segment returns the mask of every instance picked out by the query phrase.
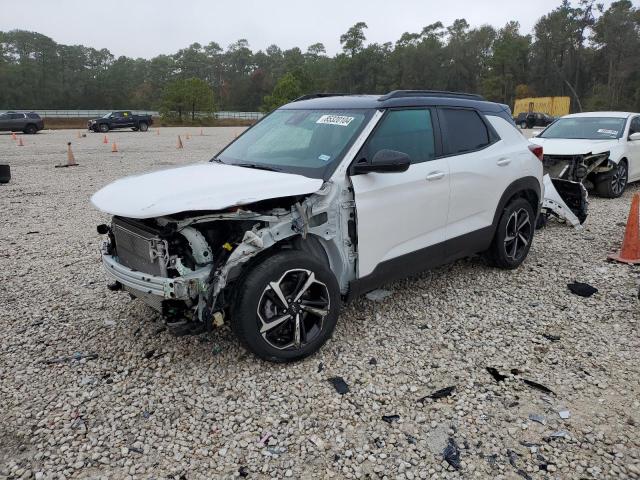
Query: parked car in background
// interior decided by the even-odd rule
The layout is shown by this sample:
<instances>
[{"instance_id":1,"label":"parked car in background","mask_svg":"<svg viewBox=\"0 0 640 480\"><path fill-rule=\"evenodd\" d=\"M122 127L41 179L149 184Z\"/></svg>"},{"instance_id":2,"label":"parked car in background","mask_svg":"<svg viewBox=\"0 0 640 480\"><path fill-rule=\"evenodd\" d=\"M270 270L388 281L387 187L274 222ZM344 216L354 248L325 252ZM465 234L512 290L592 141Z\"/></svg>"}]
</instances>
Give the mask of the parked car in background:
<instances>
[{"instance_id":1,"label":"parked car in background","mask_svg":"<svg viewBox=\"0 0 640 480\"><path fill-rule=\"evenodd\" d=\"M493 266L513 270L525 260L533 240L535 223L542 200L542 148L529 143L513 124L509 108L474 95L426 91L395 91L385 95L307 95L276 110L241 135L206 164L198 164L122 179L100 189L91 199L95 207L113 216L111 224L97 226L103 236L102 259L107 274L116 281L112 289L122 288L160 311L172 331L202 332L227 321L241 342L256 355L271 361L290 361L310 355L324 344L335 328L342 299L353 298L387 282L482 251Z\"/></svg>"},{"instance_id":2,"label":"parked car in background","mask_svg":"<svg viewBox=\"0 0 640 480\"><path fill-rule=\"evenodd\" d=\"M153 122L151 115L138 115L134 114L130 111L112 111L99 118L90 120L88 123L88 127L89 131L106 133L110 130L125 128L130 128L135 131L139 131L146 132Z\"/></svg>"},{"instance_id":3,"label":"parked car in background","mask_svg":"<svg viewBox=\"0 0 640 480\"><path fill-rule=\"evenodd\" d=\"M21 113L23 112L10 112L12 111L0 114L0 131L11 131L16 132L21 131L27 134L34 134L43 129L44 125L43 119L36 112Z\"/></svg>"},{"instance_id":4,"label":"parked car in background","mask_svg":"<svg viewBox=\"0 0 640 480\"><path fill-rule=\"evenodd\" d=\"M640 114L627 112L590 112L564 116L537 135L532 141L544 147L544 169L553 178L585 183L585 187L594 188L597 194L605 197L614 198L622 195L628 182L640 180Z\"/></svg>"},{"instance_id":5,"label":"parked car in background","mask_svg":"<svg viewBox=\"0 0 640 480\"><path fill-rule=\"evenodd\" d=\"M555 118L545 113L537 112L522 112L514 119L515 123L522 129L537 127L545 127L551 124L555 119Z\"/></svg>"}]
</instances>

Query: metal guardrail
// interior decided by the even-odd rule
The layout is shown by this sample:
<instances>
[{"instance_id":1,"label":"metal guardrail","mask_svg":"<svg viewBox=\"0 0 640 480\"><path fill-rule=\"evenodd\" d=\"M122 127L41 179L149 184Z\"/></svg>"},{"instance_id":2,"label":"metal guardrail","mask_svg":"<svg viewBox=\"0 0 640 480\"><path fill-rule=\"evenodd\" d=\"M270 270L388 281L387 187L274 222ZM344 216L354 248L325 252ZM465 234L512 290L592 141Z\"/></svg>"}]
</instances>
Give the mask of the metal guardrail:
<instances>
[{"instance_id":1,"label":"metal guardrail","mask_svg":"<svg viewBox=\"0 0 640 480\"><path fill-rule=\"evenodd\" d=\"M108 113L113 110L41 110L37 109L33 110L11 109L11 111L22 112L29 112L34 111L44 118L95 118L100 117ZM217 119L235 119L258 120L265 115L260 112L219 111L215 112L195 112L196 117L207 117L212 116ZM140 110L132 110L132 114L159 116L160 112L156 111ZM185 112L183 116L190 117L190 113Z\"/></svg>"}]
</instances>

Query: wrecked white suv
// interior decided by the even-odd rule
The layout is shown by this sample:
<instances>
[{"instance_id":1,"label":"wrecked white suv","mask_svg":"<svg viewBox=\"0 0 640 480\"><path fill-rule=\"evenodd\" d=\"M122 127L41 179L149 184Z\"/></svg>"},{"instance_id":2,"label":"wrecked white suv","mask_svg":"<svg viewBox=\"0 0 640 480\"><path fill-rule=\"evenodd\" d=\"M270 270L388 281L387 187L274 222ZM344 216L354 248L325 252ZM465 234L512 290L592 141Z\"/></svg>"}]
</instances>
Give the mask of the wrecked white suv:
<instances>
[{"instance_id":1,"label":"wrecked white suv","mask_svg":"<svg viewBox=\"0 0 640 480\"><path fill-rule=\"evenodd\" d=\"M385 282L483 251L494 266L514 269L525 259L531 245L542 197L542 148L528 143L514 126L508 107L472 95L427 91L395 91L383 96L311 94L278 109L241 135L209 162L117 180L96 193L91 200L97 208L114 216L111 224L97 227L106 236L101 255L107 272L115 281L112 288L122 288L161 312L168 325L178 332L199 332L227 322L245 346L260 357L273 361L290 361L313 353L329 338L337 322L341 301L371 290Z\"/></svg>"}]
</instances>

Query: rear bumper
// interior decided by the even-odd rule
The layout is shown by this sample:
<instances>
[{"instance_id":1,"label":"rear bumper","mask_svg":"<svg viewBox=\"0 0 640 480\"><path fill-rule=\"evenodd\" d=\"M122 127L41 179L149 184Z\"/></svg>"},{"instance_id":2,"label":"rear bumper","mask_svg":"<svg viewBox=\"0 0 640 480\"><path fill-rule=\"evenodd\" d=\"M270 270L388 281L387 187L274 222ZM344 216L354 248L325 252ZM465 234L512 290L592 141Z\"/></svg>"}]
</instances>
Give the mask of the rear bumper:
<instances>
[{"instance_id":1,"label":"rear bumper","mask_svg":"<svg viewBox=\"0 0 640 480\"><path fill-rule=\"evenodd\" d=\"M119 263L116 256L102 254L103 265L108 275L122 284L132 289L147 295L154 295L165 299L178 300L186 300L195 298L198 294L206 291L206 281L209 275L211 267L205 267L181 277L171 278L156 276L133 270Z\"/></svg>"}]
</instances>

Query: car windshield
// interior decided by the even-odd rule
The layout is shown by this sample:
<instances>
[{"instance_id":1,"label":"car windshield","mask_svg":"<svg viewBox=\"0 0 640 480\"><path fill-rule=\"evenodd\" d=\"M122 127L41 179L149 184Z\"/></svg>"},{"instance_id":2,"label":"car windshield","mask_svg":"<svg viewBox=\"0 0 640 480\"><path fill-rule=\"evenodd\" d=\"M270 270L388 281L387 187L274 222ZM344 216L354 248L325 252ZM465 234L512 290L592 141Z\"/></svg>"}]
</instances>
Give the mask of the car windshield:
<instances>
[{"instance_id":1,"label":"car windshield","mask_svg":"<svg viewBox=\"0 0 640 480\"><path fill-rule=\"evenodd\" d=\"M364 127L372 115L373 110L288 110L284 109L273 112L247 131L213 159L222 163L299 174L313 178L327 178L335 169L339 161Z\"/></svg>"},{"instance_id":2,"label":"car windshield","mask_svg":"<svg viewBox=\"0 0 640 480\"><path fill-rule=\"evenodd\" d=\"M557 120L539 135L540 138L561 139L616 139L621 137L624 129L626 119L614 117L573 117L571 118L562 118Z\"/></svg>"}]
</instances>

